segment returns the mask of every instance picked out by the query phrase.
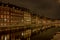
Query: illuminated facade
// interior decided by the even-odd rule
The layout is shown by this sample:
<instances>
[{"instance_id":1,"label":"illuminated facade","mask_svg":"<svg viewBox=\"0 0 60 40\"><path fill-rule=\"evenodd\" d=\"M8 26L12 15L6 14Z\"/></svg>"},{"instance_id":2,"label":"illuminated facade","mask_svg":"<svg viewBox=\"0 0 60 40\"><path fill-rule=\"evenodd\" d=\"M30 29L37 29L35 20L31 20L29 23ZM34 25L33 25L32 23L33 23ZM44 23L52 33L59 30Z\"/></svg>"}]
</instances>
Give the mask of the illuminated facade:
<instances>
[{"instance_id":1,"label":"illuminated facade","mask_svg":"<svg viewBox=\"0 0 60 40\"><path fill-rule=\"evenodd\" d=\"M1 40L15 40L16 39L16 40L20 40L21 37L27 38L30 37L33 32L37 32L40 31L40 29L45 29L49 27L54 26L57 27L60 26L60 20L54 20L54 21L51 21L52 19L49 20L49 19L48 19L44 17L44 18L40 18L40 17L38 17L38 16L33 14L34 14L27 11L27 9L24 8L22 9L22 8L21 9L17 7L14 6L12 8L8 6L12 6L8 4L8 5L6 4L5 6L4 4L1 4L1 6L0 6L0 30L3 31L1 34L2 34L0 38ZM23 31L21 32L21 31ZM5 32L3 33L3 32ZM6 33L4 34L4 33ZM4 29L3 29L4 28ZM18 37L18 38L17 38Z\"/></svg>"}]
</instances>

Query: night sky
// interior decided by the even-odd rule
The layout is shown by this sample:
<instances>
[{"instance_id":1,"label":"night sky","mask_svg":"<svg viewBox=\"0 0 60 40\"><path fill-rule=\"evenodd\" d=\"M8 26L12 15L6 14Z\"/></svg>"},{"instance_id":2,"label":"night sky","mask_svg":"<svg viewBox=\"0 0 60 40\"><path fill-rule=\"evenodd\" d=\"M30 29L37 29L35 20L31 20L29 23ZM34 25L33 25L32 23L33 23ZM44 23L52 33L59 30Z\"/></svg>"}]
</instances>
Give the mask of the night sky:
<instances>
[{"instance_id":1,"label":"night sky","mask_svg":"<svg viewBox=\"0 0 60 40\"><path fill-rule=\"evenodd\" d=\"M48 17L54 19L60 19L60 0L0 0L1 1L3 2L12 4L22 7L29 9L33 12L40 15L41 16L43 16Z\"/></svg>"}]
</instances>

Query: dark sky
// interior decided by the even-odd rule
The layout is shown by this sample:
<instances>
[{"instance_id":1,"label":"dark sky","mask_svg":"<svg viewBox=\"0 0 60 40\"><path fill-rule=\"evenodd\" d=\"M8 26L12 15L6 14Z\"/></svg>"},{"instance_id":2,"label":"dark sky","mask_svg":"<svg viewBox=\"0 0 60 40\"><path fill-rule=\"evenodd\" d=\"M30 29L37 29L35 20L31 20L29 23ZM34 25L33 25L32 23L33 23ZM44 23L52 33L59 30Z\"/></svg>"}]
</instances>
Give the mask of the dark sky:
<instances>
[{"instance_id":1,"label":"dark sky","mask_svg":"<svg viewBox=\"0 0 60 40\"><path fill-rule=\"evenodd\" d=\"M44 16L55 19L60 19L60 1L58 0L0 0L3 2L12 4L23 7L27 8L36 13L40 15L40 16Z\"/></svg>"}]
</instances>

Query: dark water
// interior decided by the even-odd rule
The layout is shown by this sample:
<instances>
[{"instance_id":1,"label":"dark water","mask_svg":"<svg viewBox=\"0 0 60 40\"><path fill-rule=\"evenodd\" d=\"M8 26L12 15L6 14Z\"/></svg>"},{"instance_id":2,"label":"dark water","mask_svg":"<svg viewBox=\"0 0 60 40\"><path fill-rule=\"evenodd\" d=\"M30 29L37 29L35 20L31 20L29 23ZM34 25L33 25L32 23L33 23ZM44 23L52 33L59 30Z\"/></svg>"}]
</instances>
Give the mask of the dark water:
<instances>
[{"instance_id":1,"label":"dark water","mask_svg":"<svg viewBox=\"0 0 60 40\"><path fill-rule=\"evenodd\" d=\"M42 31L44 32L40 32L36 35L31 37L31 40L49 40L53 39L53 36L57 34L54 34L59 31L60 31L60 28L53 28L55 27L49 29Z\"/></svg>"}]
</instances>

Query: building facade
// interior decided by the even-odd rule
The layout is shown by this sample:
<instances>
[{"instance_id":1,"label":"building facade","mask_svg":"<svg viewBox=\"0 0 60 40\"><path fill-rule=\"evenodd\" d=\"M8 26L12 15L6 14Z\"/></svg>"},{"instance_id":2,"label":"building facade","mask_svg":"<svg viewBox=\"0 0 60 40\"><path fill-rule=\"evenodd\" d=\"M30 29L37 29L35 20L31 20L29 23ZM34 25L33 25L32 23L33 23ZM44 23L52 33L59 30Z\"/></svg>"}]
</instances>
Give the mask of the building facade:
<instances>
[{"instance_id":1,"label":"building facade","mask_svg":"<svg viewBox=\"0 0 60 40\"><path fill-rule=\"evenodd\" d=\"M38 17L37 15L32 13L27 10L29 9L21 8L11 5L7 4L2 4L4 3L0 4L1 5L0 8L0 35L1 33L0 38L2 40L21 40L22 39L23 40L23 38L29 38L30 40L31 34L36 33L37 33L42 29L43 30L52 26L58 27L59 25L60 27L60 20L58 20L50 21L53 19L48 20L50 19L44 17L42 18Z\"/></svg>"}]
</instances>

